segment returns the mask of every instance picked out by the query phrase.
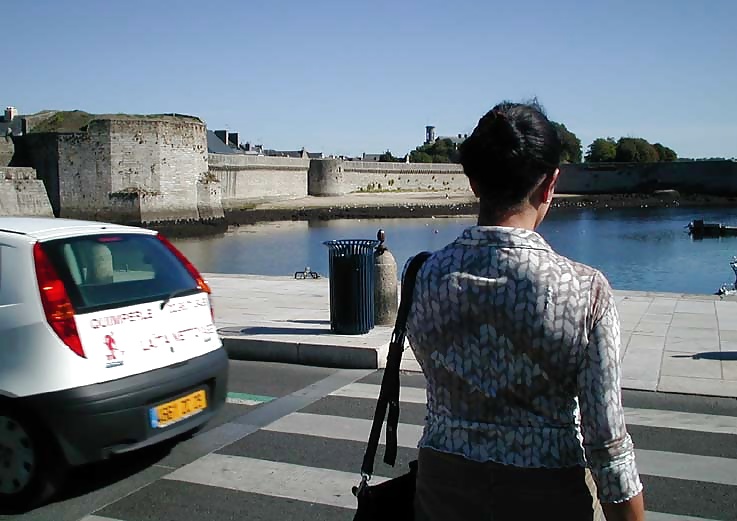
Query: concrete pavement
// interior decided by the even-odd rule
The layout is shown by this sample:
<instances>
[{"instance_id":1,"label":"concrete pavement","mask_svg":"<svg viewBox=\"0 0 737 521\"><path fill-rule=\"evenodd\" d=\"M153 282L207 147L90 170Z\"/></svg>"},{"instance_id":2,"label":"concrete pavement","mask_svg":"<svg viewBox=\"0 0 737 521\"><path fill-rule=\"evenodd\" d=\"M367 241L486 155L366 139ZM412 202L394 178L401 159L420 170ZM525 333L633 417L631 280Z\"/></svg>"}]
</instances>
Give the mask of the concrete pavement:
<instances>
[{"instance_id":1,"label":"concrete pavement","mask_svg":"<svg viewBox=\"0 0 737 521\"><path fill-rule=\"evenodd\" d=\"M217 328L232 358L284 362L350 368L375 368L384 366L392 327L378 326L365 335L338 335L331 333L329 315L329 282L327 278L298 280L288 277L271 277L243 275L206 274L212 288ZM615 291L622 327L623 377L622 387L627 389L737 398L737 300L720 300L718 296L625 291ZM408 348L401 367L407 371L419 371L419 366Z\"/></svg>"}]
</instances>

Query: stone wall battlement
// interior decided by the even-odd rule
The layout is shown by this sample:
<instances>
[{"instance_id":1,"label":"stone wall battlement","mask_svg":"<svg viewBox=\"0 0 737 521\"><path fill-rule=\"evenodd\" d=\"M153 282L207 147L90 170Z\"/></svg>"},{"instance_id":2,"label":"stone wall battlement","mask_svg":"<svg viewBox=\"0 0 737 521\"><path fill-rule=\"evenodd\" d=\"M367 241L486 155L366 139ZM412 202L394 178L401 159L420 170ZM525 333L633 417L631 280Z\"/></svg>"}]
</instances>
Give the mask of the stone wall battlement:
<instances>
[{"instance_id":1,"label":"stone wall battlement","mask_svg":"<svg viewBox=\"0 0 737 521\"><path fill-rule=\"evenodd\" d=\"M366 173L374 173L389 174L393 173L400 174L463 174L462 166L457 164L405 163L376 162L354 161L346 161L342 164L345 172Z\"/></svg>"},{"instance_id":2,"label":"stone wall battlement","mask_svg":"<svg viewBox=\"0 0 737 521\"><path fill-rule=\"evenodd\" d=\"M305 169L309 168L310 159L264 156L240 154L209 154L209 165L216 167L236 168L241 167L265 167L269 169L290 168L301 168Z\"/></svg>"},{"instance_id":3,"label":"stone wall battlement","mask_svg":"<svg viewBox=\"0 0 737 521\"><path fill-rule=\"evenodd\" d=\"M37 177L35 169L28 167L0 167L0 179L7 180L31 180L36 181Z\"/></svg>"}]
</instances>

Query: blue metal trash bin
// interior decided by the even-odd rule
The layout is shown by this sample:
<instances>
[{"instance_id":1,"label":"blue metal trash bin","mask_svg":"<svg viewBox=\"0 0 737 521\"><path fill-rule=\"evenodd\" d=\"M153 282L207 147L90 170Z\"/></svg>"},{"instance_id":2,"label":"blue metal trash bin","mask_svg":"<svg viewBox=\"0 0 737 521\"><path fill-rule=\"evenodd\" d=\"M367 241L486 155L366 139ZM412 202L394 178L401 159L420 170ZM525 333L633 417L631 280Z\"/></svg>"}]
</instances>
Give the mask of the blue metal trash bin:
<instances>
[{"instance_id":1,"label":"blue metal trash bin","mask_svg":"<svg viewBox=\"0 0 737 521\"><path fill-rule=\"evenodd\" d=\"M365 334L374 328L374 252L380 241L374 240L344 240L329 240L322 243L329 248L330 319L331 329L336 334Z\"/></svg>"}]
</instances>

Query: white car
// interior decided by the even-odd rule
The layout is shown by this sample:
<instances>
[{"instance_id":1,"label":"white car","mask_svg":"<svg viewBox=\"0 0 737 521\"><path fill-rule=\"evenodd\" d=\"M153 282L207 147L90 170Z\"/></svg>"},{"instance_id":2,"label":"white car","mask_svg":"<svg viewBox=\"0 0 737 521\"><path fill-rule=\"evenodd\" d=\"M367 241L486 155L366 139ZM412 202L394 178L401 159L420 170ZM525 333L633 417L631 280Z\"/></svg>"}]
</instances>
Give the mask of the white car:
<instances>
[{"instance_id":1,"label":"white car","mask_svg":"<svg viewBox=\"0 0 737 521\"><path fill-rule=\"evenodd\" d=\"M61 468L90 462L150 445L196 429L212 418L225 401L228 360L214 325L208 285L191 263L163 236L151 230L105 223L61 219L0 217L0 506L22 507L49 495Z\"/></svg>"}]
</instances>

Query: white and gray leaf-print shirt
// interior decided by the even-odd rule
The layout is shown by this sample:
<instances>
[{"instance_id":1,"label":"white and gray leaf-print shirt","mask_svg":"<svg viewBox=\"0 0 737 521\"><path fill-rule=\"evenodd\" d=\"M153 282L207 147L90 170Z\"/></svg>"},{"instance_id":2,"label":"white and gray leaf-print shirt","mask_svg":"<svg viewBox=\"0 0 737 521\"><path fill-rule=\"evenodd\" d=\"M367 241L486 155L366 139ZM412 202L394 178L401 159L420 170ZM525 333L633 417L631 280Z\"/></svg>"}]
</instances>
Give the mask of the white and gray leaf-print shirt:
<instances>
[{"instance_id":1,"label":"white and gray leaf-print shirt","mask_svg":"<svg viewBox=\"0 0 737 521\"><path fill-rule=\"evenodd\" d=\"M420 446L463 456L479 462L489 461L521 467L590 467L602 502L622 502L638 494L642 487L635 464L634 448L624 422L620 386L620 342L619 319L610 285L599 271L557 254L537 232L517 228L473 226L465 230L458 239L429 257L418 274L407 329L408 340L427 379L427 415Z\"/></svg>"}]
</instances>

